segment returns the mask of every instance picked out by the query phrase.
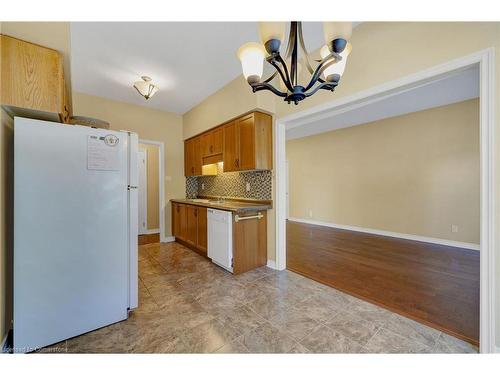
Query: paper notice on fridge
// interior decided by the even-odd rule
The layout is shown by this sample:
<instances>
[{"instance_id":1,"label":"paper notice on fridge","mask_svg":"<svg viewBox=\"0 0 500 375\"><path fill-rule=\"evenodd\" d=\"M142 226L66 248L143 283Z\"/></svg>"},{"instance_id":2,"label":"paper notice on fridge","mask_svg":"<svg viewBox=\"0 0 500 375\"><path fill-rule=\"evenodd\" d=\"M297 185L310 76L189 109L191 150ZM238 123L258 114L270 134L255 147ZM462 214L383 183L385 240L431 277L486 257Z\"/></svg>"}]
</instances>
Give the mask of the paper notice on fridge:
<instances>
[{"instance_id":1,"label":"paper notice on fridge","mask_svg":"<svg viewBox=\"0 0 500 375\"><path fill-rule=\"evenodd\" d=\"M120 170L120 153L119 138L113 135L101 136L96 136L90 135L88 138L87 152L88 170L100 170L115 171Z\"/></svg>"}]
</instances>

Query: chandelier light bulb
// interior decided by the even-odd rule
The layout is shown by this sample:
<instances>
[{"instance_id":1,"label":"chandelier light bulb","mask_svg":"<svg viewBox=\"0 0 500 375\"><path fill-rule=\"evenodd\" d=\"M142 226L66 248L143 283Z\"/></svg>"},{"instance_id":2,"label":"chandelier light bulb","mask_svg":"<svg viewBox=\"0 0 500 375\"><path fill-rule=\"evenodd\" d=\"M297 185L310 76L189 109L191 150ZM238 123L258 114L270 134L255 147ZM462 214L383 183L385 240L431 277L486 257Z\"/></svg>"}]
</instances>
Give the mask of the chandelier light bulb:
<instances>
[{"instance_id":1,"label":"chandelier light bulb","mask_svg":"<svg viewBox=\"0 0 500 375\"><path fill-rule=\"evenodd\" d=\"M342 58L341 60L334 63L328 67L323 71L323 75L326 81L331 81L335 80L338 81L343 74L346 66L347 59L352 49L352 45L348 42L346 48L339 54ZM330 53L329 47L326 45L321 48L320 53L322 59L326 58Z\"/></svg>"},{"instance_id":2,"label":"chandelier light bulb","mask_svg":"<svg viewBox=\"0 0 500 375\"><path fill-rule=\"evenodd\" d=\"M241 46L238 51L237 54L242 66L243 74L245 78L249 84L260 82L261 78L263 74L263 68L265 55L265 51L263 46L259 43L254 42L250 42Z\"/></svg>"}]
</instances>

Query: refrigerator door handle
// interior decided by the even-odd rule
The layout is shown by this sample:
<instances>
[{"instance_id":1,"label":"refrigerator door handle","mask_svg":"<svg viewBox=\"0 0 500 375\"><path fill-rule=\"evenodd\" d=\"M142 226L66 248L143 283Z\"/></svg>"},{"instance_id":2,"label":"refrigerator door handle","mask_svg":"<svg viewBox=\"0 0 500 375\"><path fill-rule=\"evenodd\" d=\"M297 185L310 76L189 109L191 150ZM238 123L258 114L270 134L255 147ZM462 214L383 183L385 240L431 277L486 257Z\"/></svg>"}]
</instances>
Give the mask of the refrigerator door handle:
<instances>
[{"instance_id":1,"label":"refrigerator door handle","mask_svg":"<svg viewBox=\"0 0 500 375\"><path fill-rule=\"evenodd\" d=\"M128 185L128 190L133 189L138 189L138 186L134 186Z\"/></svg>"}]
</instances>

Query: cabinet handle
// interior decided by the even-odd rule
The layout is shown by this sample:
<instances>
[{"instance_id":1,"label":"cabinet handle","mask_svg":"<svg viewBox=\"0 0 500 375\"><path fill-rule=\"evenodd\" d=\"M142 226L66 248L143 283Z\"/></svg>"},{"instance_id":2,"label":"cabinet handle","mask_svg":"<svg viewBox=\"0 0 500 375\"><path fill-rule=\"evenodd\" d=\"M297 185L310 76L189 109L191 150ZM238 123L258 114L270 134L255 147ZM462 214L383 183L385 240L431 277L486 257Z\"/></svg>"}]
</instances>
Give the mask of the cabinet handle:
<instances>
[{"instance_id":1,"label":"cabinet handle","mask_svg":"<svg viewBox=\"0 0 500 375\"><path fill-rule=\"evenodd\" d=\"M194 167L191 168L191 173L194 173Z\"/></svg>"},{"instance_id":2,"label":"cabinet handle","mask_svg":"<svg viewBox=\"0 0 500 375\"><path fill-rule=\"evenodd\" d=\"M213 147L211 144L210 148L210 152L213 152Z\"/></svg>"},{"instance_id":3,"label":"cabinet handle","mask_svg":"<svg viewBox=\"0 0 500 375\"><path fill-rule=\"evenodd\" d=\"M238 157L235 161L235 166L238 167L239 167L239 161Z\"/></svg>"},{"instance_id":4,"label":"cabinet handle","mask_svg":"<svg viewBox=\"0 0 500 375\"><path fill-rule=\"evenodd\" d=\"M194 211L194 216L197 217L198 210L197 207Z\"/></svg>"}]
</instances>

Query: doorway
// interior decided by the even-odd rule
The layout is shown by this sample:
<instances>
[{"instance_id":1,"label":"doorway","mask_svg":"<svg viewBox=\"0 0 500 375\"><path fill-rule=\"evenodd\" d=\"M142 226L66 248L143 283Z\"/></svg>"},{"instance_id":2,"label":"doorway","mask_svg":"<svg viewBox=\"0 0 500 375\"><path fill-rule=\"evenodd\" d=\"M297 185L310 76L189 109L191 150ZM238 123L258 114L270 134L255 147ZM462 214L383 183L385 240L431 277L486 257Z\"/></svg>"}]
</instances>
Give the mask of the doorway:
<instances>
[{"instance_id":1,"label":"doorway","mask_svg":"<svg viewBox=\"0 0 500 375\"><path fill-rule=\"evenodd\" d=\"M164 182L163 158L164 152L163 143L154 141L139 139L138 162L138 223L139 245L162 242L165 238L164 217L164 192L162 180Z\"/></svg>"},{"instance_id":2,"label":"doorway","mask_svg":"<svg viewBox=\"0 0 500 375\"><path fill-rule=\"evenodd\" d=\"M143 235L147 234L148 229L147 220L147 203L148 199L147 192L148 188L147 169L147 151L144 149L140 149L138 152L138 172L139 176L138 195L138 231L139 235Z\"/></svg>"},{"instance_id":3,"label":"doorway","mask_svg":"<svg viewBox=\"0 0 500 375\"><path fill-rule=\"evenodd\" d=\"M479 315L480 333L480 351L484 353L490 353L495 351L494 321L495 317L494 282L495 266L494 227L494 140L493 136L494 124L494 92L493 70L494 64L494 58L492 50L485 50L420 72L395 81L389 82L348 97L338 99L323 105L294 114L277 120L275 140L275 155L277 162L277 195L276 204L277 212L276 263L278 269L285 269L287 264L286 193L286 155L285 151L286 139L286 129L291 126L298 127L315 120L330 116L335 113L340 113L364 106L444 77L475 65L479 66L480 76L480 235L480 311Z\"/></svg>"}]
</instances>

